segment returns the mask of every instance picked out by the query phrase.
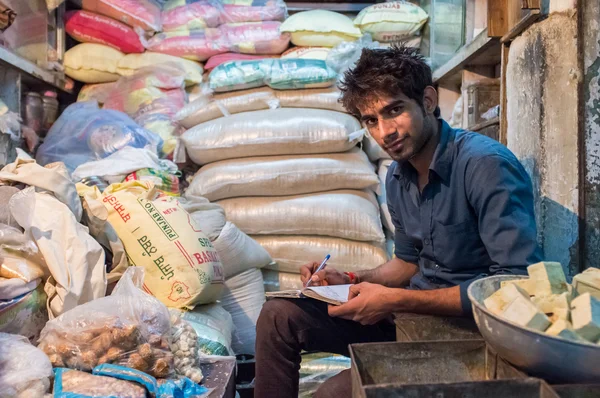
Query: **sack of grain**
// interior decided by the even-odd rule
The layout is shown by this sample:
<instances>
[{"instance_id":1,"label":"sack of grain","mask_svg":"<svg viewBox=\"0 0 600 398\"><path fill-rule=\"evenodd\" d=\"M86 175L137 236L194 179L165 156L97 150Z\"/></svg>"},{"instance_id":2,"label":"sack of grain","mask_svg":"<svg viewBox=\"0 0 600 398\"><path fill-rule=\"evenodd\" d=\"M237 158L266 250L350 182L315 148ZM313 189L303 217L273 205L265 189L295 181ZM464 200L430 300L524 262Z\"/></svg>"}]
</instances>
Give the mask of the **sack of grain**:
<instances>
[{"instance_id":1,"label":"sack of grain","mask_svg":"<svg viewBox=\"0 0 600 398\"><path fill-rule=\"evenodd\" d=\"M281 58L290 58L313 59L326 60L331 48L325 47L292 47L281 55Z\"/></svg>"},{"instance_id":2,"label":"sack of grain","mask_svg":"<svg viewBox=\"0 0 600 398\"><path fill-rule=\"evenodd\" d=\"M382 229L377 201L372 191L344 190L323 193L291 196L267 197L250 197L227 199L218 202L224 209L228 219L249 235L314 235L329 236L361 241L372 241L383 242L385 238Z\"/></svg>"},{"instance_id":3,"label":"sack of grain","mask_svg":"<svg viewBox=\"0 0 600 398\"><path fill-rule=\"evenodd\" d=\"M379 161L378 170L378 174L380 182L380 192L378 195L378 200L380 204L381 215L382 223L385 228L390 231L395 231L395 228L392 222L391 217L389 210L387 206L387 195L385 183L387 174L389 167L393 161L390 159L384 159Z\"/></svg>"},{"instance_id":4,"label":"sack of grain","mask_svg":"<svg viewBox=\"0 0 600 398\"><path fill-rule=\"evenodd\" d=\"M224 210L218 205L209 201L205 198L186 191L183 197L179 198L179 201L181 205L190 215L196 223L212 242L218 238L225 225L226 221Z\"/></svg>"},{"instance_id":5,"label":"sack of grain","mask_svg":"<svg viewBox=\"0 0 600 398\"><path fill-rule=\"evenodd\" d=\"M323 155L288 155L233 159L212 163L201 168L195 176L187 191L205 197L211 201L244 196L274 196L291 195L320 192L341 189L357 189L376 188L379 181L366 155L357 147L347 152Z\"/></svg>"},{"instance_id":6,"label":"sack of grain","mask_svg":"<svg viewBox=\"0 0 600 398\"><path fill-rule=\"evenodd\" d=\"M118 62L126 55L114 48L105 45L92 43L83 43L75 46L65 52L64 57L65 74L75 80L87 83L104 83L117 81L120 77L117 71Z\"/></svg>"},{"instance_id":7,"label":"sack of grain","mask_svg":"<svg viewBox=\"0 0 600 398\"><path fill-rule=\"evenodd\" d=\"M394 1L374 5L364 8L357 16L354 21L355 26L359 27L362 32L371 34L374 40L382 42L394 42L415 34L420 30L427 20L428 16L423 9L416 5L405 1Z\"/></svg>"},{"instance_id":8,"label":"sack of grain","mask_svg":"<svg viewBox=\"0 0 600 398\"><path fill-rule=\"evenodd\" d=\"M96 194L102 201L108 212L108 220L125 246L131 265L145 267L144 289L169 307L178 308L193 308L195 305L214 302L220 295L224 280L223 270L217 253L207 237L175 198L165 196L157 199L154 185L150 182L131 181L123 184L112 184L102 194L96 189Z\"/></svg>"},{"instance_id":9,"label":"sack of grain","mask_svg":"<svg viewBox=\"0 0 600 398\"><path fill-rule=\"evenodd\" d=\"M264 286L265 292L272 292L284 290L298 290L304 288L298 273L294 273L280 272L266 269L262 269L261 271L263 275Z\"/></svg>"},{"instance_id":10,"label":"sack of grain","mask_svg":"<svg viewBox=\"0 0 600 398\"><path fill-rule=\"evenodd\" d=\"M265 293L262 274L259 269L253 268L227 279L226 278L223 294L219 300L224 309L231 314L235 328L233 334L232 345L233 351L237 354L255 354L256 324L265 300Z\"/></svg>"},{"instance_id":11,"label":"sack of grain","mask_svg":"<svg viewBox=\"0 0 600 398\"><path fill-rule=\"evenodd\" d=\"M355 27L351 19L342 14L325 10L311 10L297 13L288 18L281 26L281 32L291 32L291 41L294 45L299 46L333 47L345 41L353 41L361 37L362 34L359 28Z\"/></svg>"},{"instance_id":12,"label":"sack of grain","mask_svg":"<svg viewBox=\"0 0 600 398\"><path fill-rule=\"evenodd\" d=\"M225 279L253 268L261 268L273 261L265 249L253 239L240 230L237 226L230 222L226 222L219 236L212 243L219 255L224 271Z\"/></svg>"},{"instance_id":13,"label":"sack of grain","mask_svg":"<svg viewBox=\"0 0 600 398\"><path fill-rule=\"evenodd\" d=\"M124 23L135 28L140 28L149 32L157 32L161 30L161 10L153 1L149 0L78 0L78 2L84 10L104 15Z\"/></svg>"},{"instance_id":14,"label":"sack of grain","mask_svg":"<svg viewBox=\"0 0 600 398\"><path fill-rule=\"evenodd\" d=\"M195 164L202 165L221 160L246 157L294 154L307 154L344 152L352 148L361 140L363 132L358 121L352 116L334 111L311 109L273 109L241 113L201 124L187 131L181 136L188 154Z\"/></svg>"},{"instance_id":15,"label":"sack of grain","mask_svg":"<svg viewBox=\"0 0 600 398\"><path fill-rule=\"evenodd\" d=\"M332 255L327 265L340 271L347 272L374 268L384 263L388 260L386 252L380 245L337 238L317 236L268 236L254 235L254 239L266 249L274 261L264 268L282 272L299 273L301 266L312 261L320 262L328 254Z\"/></svg>"},{"instance_id":16,"label":"sack of grain","mask_svg":"<svg viewBox=\"0 0 600 398\"><path fill-rule=\"evenodd\" d=\"M390 159L390 157L379 145L365 128L364 138L362 142L363 149L371 162L376 163L382 159Z\"/></svg>"},{"instance_id":17,"label":"sack of grain","mask_svg":"<svg viewBox=\"0 0 600 398\"><path fill-rule=\"evenodd\" d=\"M331 110L341 112L346 112L344 107L339 103L340 91L334 86L329 88L297 90L274 90L269 87L262 87L253 89L215 94L210 97L202 96L181 109L175 116L185 128L191 128L199 124L222 117L243 112L280 108L305 108Z\"/></svg>"},{"instance_id":18,"label":"sack of grain","mask_svg":"<svg viewBox=\"0 0 600 398\"><path fill-rule=\"evenodd\" d=\"M121 58L118 63L117 72L122 76L128 76L132 75L138 70L145 67L156 66L163 64L174 64L185 72L184 78L187 86L201 83L203 78L203 70L202 65L194 61L174 56L147 51L142 54L128 54Z\"/></svg>"}]
</instances>

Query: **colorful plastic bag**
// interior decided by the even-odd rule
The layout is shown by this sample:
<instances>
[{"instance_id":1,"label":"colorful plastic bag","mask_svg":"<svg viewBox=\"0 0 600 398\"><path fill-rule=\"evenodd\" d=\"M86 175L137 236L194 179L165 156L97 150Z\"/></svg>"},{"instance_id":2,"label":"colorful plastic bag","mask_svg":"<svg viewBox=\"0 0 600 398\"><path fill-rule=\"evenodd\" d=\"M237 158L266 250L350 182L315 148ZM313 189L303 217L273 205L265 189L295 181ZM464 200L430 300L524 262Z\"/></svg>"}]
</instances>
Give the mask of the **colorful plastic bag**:
<instances>
[{"instance_id":1,"label":"colorful plastic bag","mask_svg":"<svg viewBox=\"0 0 600 398\"><path fill-rule=\"evenodd\" d=\"M85 10L104 15L126 24L132 27L139 27L146 31L155 31L157 32L161 30L161 12L159 7L151 0L77 0Z\"/></svg>"},{"instance_id":2,"label":"colorful plastic bag","mask_svg":"<svg viewBox=\"0 0 600 398\"><path fill-rule=\"evenodd\" d=\"M275 55L283 53L288 47L290 38L290 33L280 33L281 22L266 21L264 22L234 23L223 24L219 28L222 37L229 45L229 51L246 54L256 54Z\"/></svg>"},{"instance_id":3,"label":"colorful plastic bag","mask_svg":"<svg viewBox=\"0 0 600 398\"><path fill-rule=\"evenodd\" d=\"M105 16L85 11L70 11L65 14L65 29L68 34L76 40L80 42L93 43L108 45L124 53L141 53L145 50L140 40L139 36L131 27Z\"/></svg>"}]
</instances>

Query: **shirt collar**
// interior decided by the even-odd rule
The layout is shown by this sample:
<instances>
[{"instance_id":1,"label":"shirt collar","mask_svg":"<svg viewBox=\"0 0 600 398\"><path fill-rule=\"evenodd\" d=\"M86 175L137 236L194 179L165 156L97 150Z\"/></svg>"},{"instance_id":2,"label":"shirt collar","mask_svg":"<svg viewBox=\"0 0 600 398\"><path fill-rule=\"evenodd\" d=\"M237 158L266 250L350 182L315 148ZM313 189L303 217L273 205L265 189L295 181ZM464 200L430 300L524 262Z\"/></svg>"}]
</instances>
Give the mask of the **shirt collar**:
<instances>
[{"instance_id":1,"label":"shirt collar","mask_svg":"<svg viewBox=\"0 0 600 398\"><path fill-rule=\"evenodd\" d=\"M444 120L440 119L440 140L436 148L429 170L434 171L444 182L448 182L450 178L452 158L453 153L452 149L455 136L455 132ZM407 184L411 181L414 170L413 166L407 161L405 162L398 164L393 175L403 180Z\"/></svg>"}]
</instances>

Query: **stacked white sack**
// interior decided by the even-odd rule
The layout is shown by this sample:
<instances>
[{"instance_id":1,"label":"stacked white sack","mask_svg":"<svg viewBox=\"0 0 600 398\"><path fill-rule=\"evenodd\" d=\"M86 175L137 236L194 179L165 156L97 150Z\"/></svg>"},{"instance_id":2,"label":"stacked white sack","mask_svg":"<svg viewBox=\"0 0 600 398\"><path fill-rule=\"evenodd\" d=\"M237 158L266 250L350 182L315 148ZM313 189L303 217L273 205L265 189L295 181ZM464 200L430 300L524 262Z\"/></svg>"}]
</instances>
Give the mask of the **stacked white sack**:
<instances>
[{"instance_id":1,"label":"stacked white sack","mask_svg":"<svg viewBox=\"0 0 600 398\"><path fill-rule=\"evenodd\" d=\"M339 92L336 88L325 89L276 91L268 87L214 95L212 100L201 98L180 111L178 117L183 125L191 128L181 137L189 157L196 163L203 166L195 176L187 192L194 195L201 195L223 206L228 220L257 240L277 260L264 268L294 274L284 280L298 279L299 266L311 260L318 261L330 253L336 266L345 271L376 267L387 260L378 204L373 191L379 191L379 181L374 166L357 146L363 135L359 121L344 112L338 101ZM278 288L293 287L285 283Z\"/></svg>"}]
</instances>

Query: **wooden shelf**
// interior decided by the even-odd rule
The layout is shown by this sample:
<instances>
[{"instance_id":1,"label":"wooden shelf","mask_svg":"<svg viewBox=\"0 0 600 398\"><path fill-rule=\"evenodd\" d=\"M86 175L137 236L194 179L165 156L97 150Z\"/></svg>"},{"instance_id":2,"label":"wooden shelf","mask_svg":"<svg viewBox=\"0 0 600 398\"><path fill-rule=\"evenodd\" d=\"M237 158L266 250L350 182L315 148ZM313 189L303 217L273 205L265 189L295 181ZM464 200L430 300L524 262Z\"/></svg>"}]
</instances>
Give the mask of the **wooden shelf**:
<instances>
[{"instance_id":1,"label":"wooden shelf","mask_svg":"<svg viewBox=\"0 0 600 398\"><path fill-rule=\"evenodd\" d=\"M488 37L487 29L485 29L469 43L465 45L447 62L443 65L437 68L433 73L433 81L438 84L448 80L455 80L458 72L467 66L490 65L495 65L500 63L500 41L496 38L492 38Z\"/></svg>"},{"instance_id":2,"label":"wooden shelf","mask_svg":"<svg viewBox=\"0 0 600 398\"><path fill-rule=\"evenodd\" d=\"M476 132L482 130L487 127L498 124L500 120L499 117L495 117L495 118L485 121L469 127L467 130L470 131Z\"/></svg>"},{"instance_id":3,"label":"wooden shelf","mask_svg":"<svg viewBox=\"0 0 600 398\"><path fill-rule=\"evenodd\" d=\"M3 47L0 47L0 62L17 69L27 75L26 78L28 77L39 82L45 83L65 93L70 94L72 93L72 88L69 88L70 85L67 79L63 76L57 73L42 69L30 61L25 59Z\"/></svg>"},{"instance_id":4,"label":"wooden shelf","mask_svg":"<svg viewBox=\"0 0 600 398\"><path fill-rule=\"evenodd\" d=\"M540 18L541 14L539 9L532 9L508 32L500 39L501 43L505 43L511 41L522 33L530 26L534 23Z\"/></svg>"}]
</instances>

